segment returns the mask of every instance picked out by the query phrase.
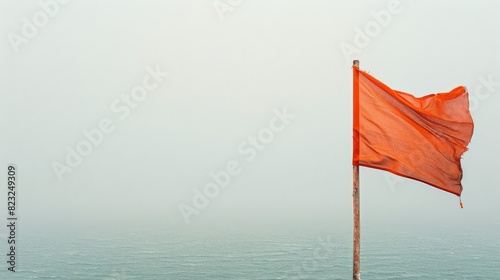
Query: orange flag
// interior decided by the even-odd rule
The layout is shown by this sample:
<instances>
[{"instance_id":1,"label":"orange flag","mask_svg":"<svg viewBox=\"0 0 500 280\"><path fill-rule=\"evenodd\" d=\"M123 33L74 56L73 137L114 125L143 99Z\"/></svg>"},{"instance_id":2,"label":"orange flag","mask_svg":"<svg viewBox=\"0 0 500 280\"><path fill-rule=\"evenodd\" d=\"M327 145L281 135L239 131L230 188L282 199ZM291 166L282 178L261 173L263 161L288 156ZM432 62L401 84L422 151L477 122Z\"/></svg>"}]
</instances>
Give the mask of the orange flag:
<instances>
[{"instance_id":1,"label":"orange flag","mask_svg":"<svg viewBox=\"0 0 500 280\"><path fill-rule=\"evenodd\" d=\"M462 171L460 161L461 155L466 151L473 132L473 121L469 111L468 94L465 86L458 87L449 92L428 95L418 98L406 93L394 90L384 84L365 72L353 66L354 80L354 109L353 132L353 165L362 166L385 170L395 174L417 180L454 194L460 197L462 190Z\"/></svg>"}]
</instances>

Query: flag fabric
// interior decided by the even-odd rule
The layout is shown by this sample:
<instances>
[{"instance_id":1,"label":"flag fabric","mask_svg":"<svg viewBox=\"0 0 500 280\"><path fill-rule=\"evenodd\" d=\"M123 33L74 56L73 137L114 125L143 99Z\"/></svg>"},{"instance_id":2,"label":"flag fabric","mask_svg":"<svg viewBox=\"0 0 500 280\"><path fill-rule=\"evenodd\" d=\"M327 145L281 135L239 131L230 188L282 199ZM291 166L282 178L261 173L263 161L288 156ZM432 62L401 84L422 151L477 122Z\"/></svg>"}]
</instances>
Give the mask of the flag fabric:
<instances>
[{"instance_id":1,"label":"flag fabric","mask_svg":"<svg viewBox=\"0 0 500 280\"><path fill-rule=\"evenodd\" d=\"M354 80L353 121L353 165L356 165L385 170L395 174L420 181L440 189L460 196L462 191L462 170L460 162L461 156L467 149L467 145L471 139L473 131L473 122L469 109L467 88L461 86L445 93L432 94L417 98L410 94L394 90L384 84L367 73L353 67Z\"/></svg>"}]
</instances>

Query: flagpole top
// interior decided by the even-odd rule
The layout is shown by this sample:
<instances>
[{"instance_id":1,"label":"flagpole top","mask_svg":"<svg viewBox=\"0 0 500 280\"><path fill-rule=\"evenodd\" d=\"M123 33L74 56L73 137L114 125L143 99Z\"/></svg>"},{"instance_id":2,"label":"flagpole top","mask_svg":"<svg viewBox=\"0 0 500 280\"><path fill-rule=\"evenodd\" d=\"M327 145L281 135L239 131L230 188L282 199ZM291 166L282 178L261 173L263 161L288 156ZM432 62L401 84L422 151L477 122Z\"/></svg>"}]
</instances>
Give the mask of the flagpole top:
<instances>
[{"instance_id":1,"label":"flagpole top","mask_svg":"<svg viewBox=\"0 0 500 280\"><path fill-rule=\"evenodd\" d=\"M353 60L353 66L358 67L359 67L359 60Z\"/></svg>"}]
</instances>

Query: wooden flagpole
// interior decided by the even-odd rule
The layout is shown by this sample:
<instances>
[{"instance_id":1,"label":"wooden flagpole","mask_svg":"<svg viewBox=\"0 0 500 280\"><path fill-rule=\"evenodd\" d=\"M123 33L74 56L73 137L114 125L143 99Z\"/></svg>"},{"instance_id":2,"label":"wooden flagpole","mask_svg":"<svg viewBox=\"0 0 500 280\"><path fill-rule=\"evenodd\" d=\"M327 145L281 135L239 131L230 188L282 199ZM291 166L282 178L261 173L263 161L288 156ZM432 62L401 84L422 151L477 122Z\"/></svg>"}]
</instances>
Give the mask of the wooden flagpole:
<instances>
[{"instance_id":1,"label":"wooden flagpole","mask_svg":"<svg viewBox=\"0 0 500 280\"><path fill-rule=\"evenodd\" d=\"M359 177L359 165L353 165L353 218L354 222L353 233L353 280L360 280L360 200ZM358 119L356 115L357 111L358 102L357 98L353 98L353 122ZM358 80L353 77L353 97L356 97L358 88L357 84ZM353 60L353 67L359 68L359 60ZM355 145L354 140L352 145ZM353 129L353 133L356 133Z\"/></svg>"}]
</instances>

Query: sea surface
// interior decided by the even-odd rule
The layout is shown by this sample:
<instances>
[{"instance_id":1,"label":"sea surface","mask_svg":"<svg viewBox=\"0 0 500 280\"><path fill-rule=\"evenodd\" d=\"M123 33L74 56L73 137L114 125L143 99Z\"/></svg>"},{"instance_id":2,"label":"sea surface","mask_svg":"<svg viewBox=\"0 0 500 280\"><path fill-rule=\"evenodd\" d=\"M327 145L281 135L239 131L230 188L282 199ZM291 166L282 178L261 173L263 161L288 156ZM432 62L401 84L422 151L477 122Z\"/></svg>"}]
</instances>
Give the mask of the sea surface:
<instances>
[{"instance_id":1,"label":"sea surface","mask_svg":"<svg viewBox=\"0 0 500 280\"><path fill-rule=\"evenodd\" d=\"M297 232L293 231L276 233L223 232L159 231L109 230L80 232L70 234L20 233L17 250L16 273L7 271L6 238L1 238L3 260L1 266L0 279L171 279L175 280L196 279L352 279L352 238L350 232L313 232ZM469 232L443 231L424 234L419 231L383 231L362 233L361 265L362 279L500 279L500 239L497 232Z\"/></svg>"}]
</instances>

